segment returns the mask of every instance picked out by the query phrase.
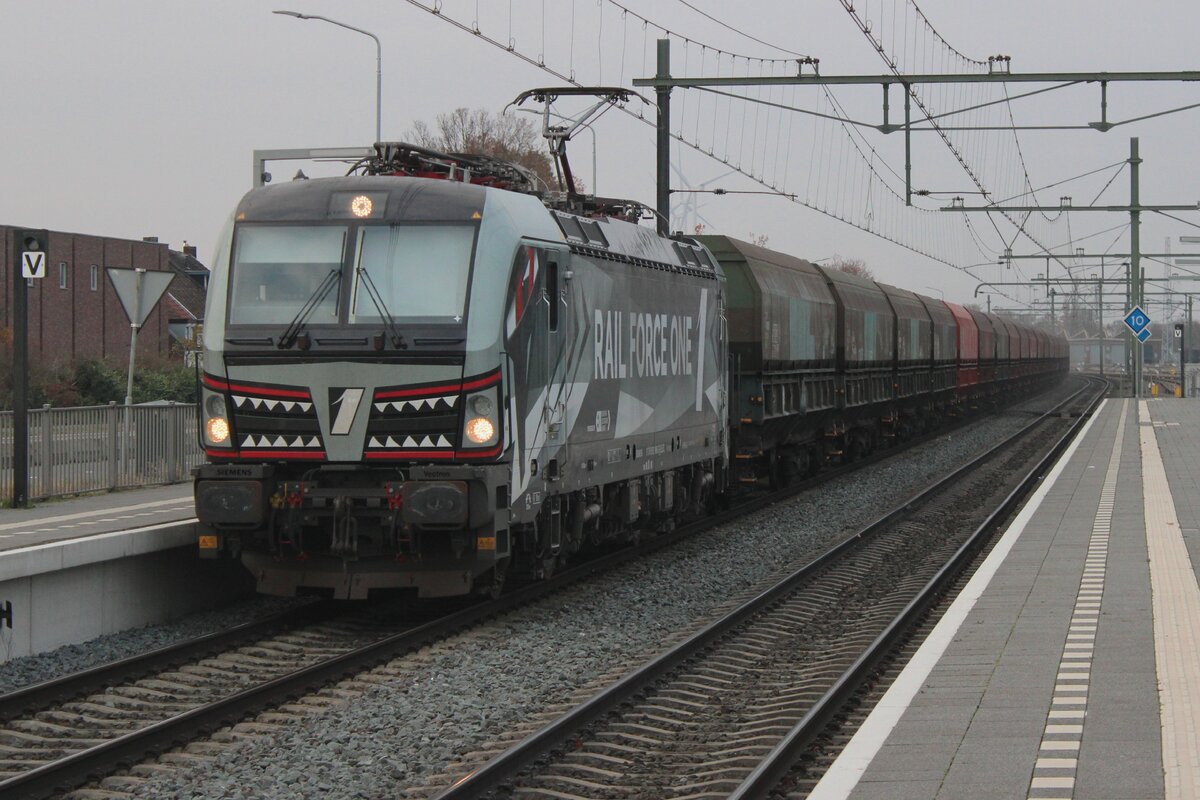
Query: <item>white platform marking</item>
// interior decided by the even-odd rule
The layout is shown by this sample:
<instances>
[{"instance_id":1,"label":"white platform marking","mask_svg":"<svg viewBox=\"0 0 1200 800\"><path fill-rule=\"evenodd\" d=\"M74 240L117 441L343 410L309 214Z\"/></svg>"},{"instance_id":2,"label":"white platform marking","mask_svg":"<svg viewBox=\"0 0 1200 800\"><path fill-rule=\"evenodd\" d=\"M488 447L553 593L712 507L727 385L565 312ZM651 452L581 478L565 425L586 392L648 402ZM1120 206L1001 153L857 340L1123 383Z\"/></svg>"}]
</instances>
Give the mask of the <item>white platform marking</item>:
<instances>
[{"instance_id":1,"label":"white platform marking","mask_svg":"<svg viewBox=\"0 0 1200 800\"><path fill-rule=\"evenodd\" d=\"M809 796L809 800L832 800L848 797L950 643L1026 527L1107 404L1105 400L1050 471L1030 500L1020 512L904 669ZM1077 749L1077 743L1058 743L1075 746L1057 749Z\"/></svg>"},{"instance_id":2,"label":"white platform marking","mask_svg":"<svg viewBox=\"0 0 1200 800\"><path fill-rule=\"evenodd\" d=\"M1142 460L1145 525L1150 566L1156 668L1162 728L1161 734L1166 798L1170 800L1200 798L1200 634L1200 589L1182 536L1173 498L1153 428L1148 403L1139 401L1140 439Z\"/></svg>"},{"instance_id":3,"label":"white platform marking","mask_svg":"<svg viewBox=\"0 0 1200 800\"><path fill-rule=\"evenodd\" d=\"M24 527L35 524L41 526L51 523L93 517L98 513L111 513L119 511L131 511L185 502L189 499L185 497L165 500L153 501L126 506L122 506L36 519L30 519L25 521L0 524L0 530L9 530Z\"/></svg>"}]
</instances>

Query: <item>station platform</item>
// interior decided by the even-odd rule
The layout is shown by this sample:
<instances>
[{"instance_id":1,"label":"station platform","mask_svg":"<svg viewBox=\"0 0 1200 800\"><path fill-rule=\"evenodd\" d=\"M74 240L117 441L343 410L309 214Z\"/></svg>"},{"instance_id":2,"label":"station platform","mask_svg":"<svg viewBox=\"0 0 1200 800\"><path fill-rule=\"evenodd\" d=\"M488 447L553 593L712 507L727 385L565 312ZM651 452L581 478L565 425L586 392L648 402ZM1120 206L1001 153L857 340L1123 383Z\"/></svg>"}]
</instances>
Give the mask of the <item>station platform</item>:
<instances>
[{"instance_id":1,"label":"station platform","mask_svg":"<svg viewBox=\"0 0 1200 800\"><path fill-rule=\"evenodd\" d=\"M140 527L178 522L194 517L193 488L191 482L82 496L41 502L28 509L0 509L0 552Z\"/></svg>"},{"instance_id":2,"label":"station platform","mask_svg":"<svg viewBox=\"0 0 1200 800\"><path fill-rule=\"evenodd\" d=\"M250 575L236 561L206 561L198 559L192 483L187 483L92 495L41 503L31 509L0 509L0 612L0 663L137 626L166 621L252 591Z\"/></svg>"},{"instance_id":3,"label":"station platform","mask_svg":"<svg viewBox=\"0 0 1200 800\"><path fill-rule=\"evenodd\" d=\"M1165 398L1148 400L1108 399L1005 532L971 580L811 794L812 800L949 800L1005 798L1128 800L1200 798L1200 585L1200 401Z\"/></svg>"}]
</instances>

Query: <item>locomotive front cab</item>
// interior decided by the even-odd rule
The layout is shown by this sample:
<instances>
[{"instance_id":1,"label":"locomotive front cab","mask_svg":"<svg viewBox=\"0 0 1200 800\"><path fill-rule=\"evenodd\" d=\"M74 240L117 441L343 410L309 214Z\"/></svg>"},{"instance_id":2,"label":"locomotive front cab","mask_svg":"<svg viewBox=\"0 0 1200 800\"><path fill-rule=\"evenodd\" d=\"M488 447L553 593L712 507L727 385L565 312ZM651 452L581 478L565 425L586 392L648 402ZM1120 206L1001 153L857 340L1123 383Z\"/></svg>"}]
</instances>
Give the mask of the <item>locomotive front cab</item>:
<instances>
[{"instance_id":1,"label":"locomotive front cab","mask_svg":"<svg viewBox=\"0 0 1200 800\"><path fill-rule=\"evenodd\" d=\"M510 433L509 363L503 351L504 308L515 254L523 251L516 231L544 226L545 212L537 199L466 184L416 178L374 177L322 179L254 190L242 200L213 268L201 390L201 438L210 463L197 469L195 489L202 555L239 554L263 593L288 595L314 589L342 598L364 597L378 589L412 589L422 596L462 595L487 584L509 556Z\"/></svg>"}]
</instances>

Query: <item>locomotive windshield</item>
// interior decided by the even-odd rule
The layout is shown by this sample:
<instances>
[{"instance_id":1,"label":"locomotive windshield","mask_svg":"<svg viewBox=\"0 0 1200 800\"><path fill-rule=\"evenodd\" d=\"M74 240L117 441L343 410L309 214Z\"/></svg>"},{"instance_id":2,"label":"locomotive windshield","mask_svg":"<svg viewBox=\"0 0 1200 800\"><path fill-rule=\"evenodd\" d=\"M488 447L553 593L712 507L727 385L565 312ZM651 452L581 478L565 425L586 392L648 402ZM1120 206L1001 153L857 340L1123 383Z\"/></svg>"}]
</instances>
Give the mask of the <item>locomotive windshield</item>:
<instances>
[{"instance_id":1,"label":"locomotive windshield","mask_svg":"<svg viewBox=\"0 0 1200 800\"><path fill-rule=\"evenodd\" d=\"M237 230L232 271L228 318L231 325L326 325L342 323L375 325L403 321L426 323L461 322L464 315L476 226L451 224L385 225L293 225L242 223ZM297 317L309 302L315 305L297 323ZM342 269L348 258L350 269ZM347 253L347 240L353 245Z\"/></svg>"},{"instance_id":2,"label":"locomotive windshield","mask_svg":"<svg viewBox=\"0 0 1200 800\"><path fill-rule=\"evenodd\" d=\"M341 269L347 228L342 226L245 225L239 230L235 255L229 313L229 324L286 324L293 320L308 300L315 295L332 270ZM318 323L337 322L339 292L336 285L307 316L310 321Z\"/></svg>"},{"instance_id":3,"label":"locomotive windshield","mask_svg":"<svg viewBox=\"0 0 1200 800\"><path fill-rule=\"evenodd\" d=\"M379 324L381 310L397 319L428 318L461 319L464 312L475 227L443 225L409 225L405 226L365 226L359 229L355 258L354 282L349 322ZM366 284L368 280L379 293L383 305L380 310L372 301Z\"/></svg>"}]
</instances>

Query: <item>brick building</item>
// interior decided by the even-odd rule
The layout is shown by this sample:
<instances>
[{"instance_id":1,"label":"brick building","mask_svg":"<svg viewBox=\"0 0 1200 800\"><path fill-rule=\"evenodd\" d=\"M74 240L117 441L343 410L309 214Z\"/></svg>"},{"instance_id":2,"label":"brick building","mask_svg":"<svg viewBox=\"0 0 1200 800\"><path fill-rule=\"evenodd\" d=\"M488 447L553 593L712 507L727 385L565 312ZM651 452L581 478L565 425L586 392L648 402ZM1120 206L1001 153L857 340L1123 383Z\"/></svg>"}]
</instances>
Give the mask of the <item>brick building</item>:
<instances>
[{"instance_id":1,"label":"brick building","mask_svg":"<svg viewBox=\"0 0 1200 800\"><path fill-rule=\"evenodd\" d=\"M28 293L29 347L30 363L51 366L72 364L82 359L95 358L127 366L130 337L129 321L104 269L109 268L139 268L176 273L167 294L185 299L190 324L203 321L203 307L197 308L197 298L203 298L202 280L195 273L204 268L195 259L194 247L183 254L171 252L167 245L153 240L139 241L73 233L50 231L45 278L33 281ZM179 323L177 304L165 295L146 321L138 336L138 357L153 353L164 355L171 353L171 323ZM3 287L3 303L0 307L0 327L12 328L13 273L20 274L15 259L16 238L20 228L0 224L0 283Z\"/></svg>"}]
</instances>

